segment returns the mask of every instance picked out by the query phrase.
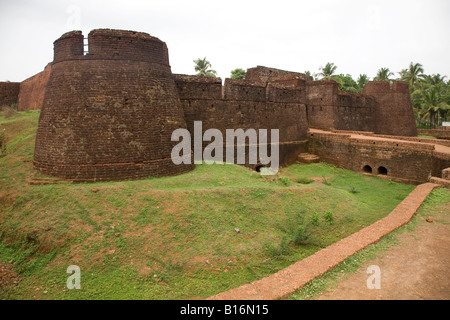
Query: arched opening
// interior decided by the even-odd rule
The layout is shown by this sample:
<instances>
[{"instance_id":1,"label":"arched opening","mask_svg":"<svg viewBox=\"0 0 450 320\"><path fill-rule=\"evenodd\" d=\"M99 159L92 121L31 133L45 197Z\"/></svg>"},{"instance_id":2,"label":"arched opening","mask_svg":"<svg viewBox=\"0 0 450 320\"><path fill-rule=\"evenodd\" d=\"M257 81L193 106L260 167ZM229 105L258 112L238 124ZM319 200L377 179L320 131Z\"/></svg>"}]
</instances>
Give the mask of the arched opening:
<instances>
[{"instance_id":1,"label":"arched opening","mask_svg":"<svg viewBox=\"0 0 450 320\"><path fill-rule=\"evenodd\" d=\"M385 167L381 166L380 166L377 171L378 171L378 174L385 175L387 175L388 171Z\"/></svg>"},{"instance_id":2,"label":"arched opening","mask_svg":"<svg viewBox=\"0 0 450 320\"><path fill-rule=\"evenodd\" d=\"M257 172L261 172L261 169L265 167L265 166L261 164L257 164L256 166L255 164L254 170Z\"/></svg>"},{"instance_id":3,"label":"arched opening","mask_svg":"<svg viewBox=\"0 0 450 320\"><path fill-rule=\"evenodd\" d=\"M372 167L368 165L366 165L362 168L363 172L368 173L372 173Z\"/></svg>"}]
</instances>

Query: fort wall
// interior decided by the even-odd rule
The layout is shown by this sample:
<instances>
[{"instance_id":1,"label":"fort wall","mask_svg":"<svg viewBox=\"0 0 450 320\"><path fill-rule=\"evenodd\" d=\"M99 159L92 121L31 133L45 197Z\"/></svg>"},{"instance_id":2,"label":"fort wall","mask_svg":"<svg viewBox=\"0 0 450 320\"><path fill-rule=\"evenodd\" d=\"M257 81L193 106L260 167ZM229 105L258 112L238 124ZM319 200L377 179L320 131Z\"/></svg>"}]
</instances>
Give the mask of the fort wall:
<instances>
[{"instance_id":1,"label":"fort wall","mask_svg":"<svg viewBox=\"0 0 450 320\"><path fill-rule=\"evenodd\" d=\"M367 166L393 177L404 177L405 181L427 181L428 176L449 167L447 155L429 145L406 140L393 142L389 139L353 138L349 135L318 133L308 136L308 127L321 129L372 132L390 135L414 136L415 126L407 83L370 82L364 89L363 94L352 94L339 91L337 83L331 80L316 81L304 74L259 66L247 70L246 79L225 79L223 87L221 78L181 75L172 75L166 43L145 33L119 30L97 29L90 32L86 43L81 31L68 32L54 42L54 60L43 72L24 81L20 87L19 102L21 109L33 109L42 107L36 140L34 166L44 173L77 181L123 180L177 174L191 170L194 165L174 165L171 159L171 151L178 142L171 142L171 134L175 129L186 128L194 136L194 121L202 121L202 133L209 129L219 129L225 138L227 129L252 129L279 130L279 144L280 166L295 162L299 153L309 151L319 155L323 160L358 172ZM203 141L204 148L210 142Z\"/></svg>"},{"instance_id":2,"label":"fort wall","mask_svg":"<svg viewBox=\"0 0 450 320\"><path fill-rule=\"evenodd\" d=\"M48 64L43 71L27 79L20 83L20 90L18 96L18 111L33 110L41 110L47 85L51 69L51 64Z\"/></svg>"},{"instance_id":3,"label":"fort wall","mask_svg":"<svg viewBox=\"0 0 450 320\"><path fill-rule=\"evenodd\" d=\"M270 143L270 129L279 129L280 153L280 163L286 164L295 162L297 153L306 150L307 130L306 107L304 103L305 92L301 88L277 84L267 85L260 81L256 81L237 79L226 79L223 89L220 78L214 78L180 75L174 75L175 81L189 131L193 133L194 121L202 121L203 132L212 128L220 130L225 138L226 129L256 129L268 129ZM223 92L223 98L219 93Z\"/></svg>"},{"instance_id":4,"label":"fort wall","mask_svg":"<svg viewBox=\"0 0 450 320\"><path fill-rule=\"evenodd\" d=\"M0 106L6 105L8 106L12 104L18 103L18 99L20 84L19 82L0 82Z\"/></svg>"},{"instance_id":5,"label":"fort wall","mask_svg":"<svg viewBox=\"0 0 450 320\"><path fill-rule=\"evenodd\" d=\"M366 84L363 89L363 93L374 97L378 103L378 107L374 113L374 133L403 136L417 136L417 131L408 85L406 82L398 81L391 83L384 81L373 81Z\"/></svg>"}]
</instances>

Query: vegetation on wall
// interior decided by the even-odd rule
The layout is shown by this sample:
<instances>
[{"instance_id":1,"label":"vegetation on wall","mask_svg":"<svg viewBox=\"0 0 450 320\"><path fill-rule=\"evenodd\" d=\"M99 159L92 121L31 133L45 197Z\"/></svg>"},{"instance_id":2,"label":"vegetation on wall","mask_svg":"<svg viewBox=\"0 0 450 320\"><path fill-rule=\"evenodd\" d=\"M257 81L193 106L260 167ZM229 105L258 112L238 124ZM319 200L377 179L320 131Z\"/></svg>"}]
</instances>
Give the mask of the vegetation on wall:
<instances>
[{"instance_id":1,"label":"vegetation on wall","mask_svg":"<svg viewBox=\"0 0 450 320\"><path fill-rule=\"evenodd\" d=\"M246 71L240 68L237 68L233 70L232 69L230 78L233 79L244 79L246 74Z\"/></svg>"}]
</instances>

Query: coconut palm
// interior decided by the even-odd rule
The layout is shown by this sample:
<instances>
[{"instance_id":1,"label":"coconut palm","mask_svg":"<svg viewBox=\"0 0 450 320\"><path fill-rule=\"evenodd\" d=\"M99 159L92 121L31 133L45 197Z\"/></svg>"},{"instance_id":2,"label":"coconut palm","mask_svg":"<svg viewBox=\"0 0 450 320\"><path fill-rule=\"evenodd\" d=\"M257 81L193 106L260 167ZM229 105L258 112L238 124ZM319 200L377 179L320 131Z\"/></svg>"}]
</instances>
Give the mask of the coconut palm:
<instances>
[{"instance_id":1,"label":"coconut palm","mask_svg":"<svg viewBox=\"0 0 450 320\"><path fill-rule=\"evenodd\" d=\"M404 69L398 73L401 75L401 80L408 82L411 93L412 92L416 89L418 84L420 80L424 78L424 73L423 75L424 70L422 65L419 63L415 63L411 62L408 68L409 69Z\"/></svg>"},{"instance_id":2,"label":"coconut palm","mask_svg":"<svg viewBox=\"0 0 450 320\"><path fill-rule=\"evenodd\" d=\"M196 75L202 76L215 77L216 77L217 73L215 70L211 70L211 64L206 58L200 59L200 58L193 61L195 64L195 70L197 73Z\"/></svg>"},{"instance_id":3,"label":"coconut palm","mask_svg":"<svg viewBox=\"0 0 450 320\"><path fill-rule=\"evenodd\" d=\"M422 121L427 120L431 127L435 127L439 125L440 121L447 119L450 108L447 89L441 85L435 85L437 86L432 86L422 92L422 96L417 101L420 108L421 119Z\"/></svg>"},{"instance_id":4,"label":"coconut palm","mask_svg":"<svg viewBox=\"0 0 450 320\"><path fill-rule=\"evenodd\" d=\"M395 74L388 69L390 68L382 68L378 70L376 77L374 77L374 80L377 81L392 81L388 78L391 76Z\"/></svg>"},{"instance_id":5,"label":"coconut palm","mask_svg":"<svg viewBox=\"0 0 450 320\"><path fill-rule=\"evenodd\" d=\"M438 74L429 75L425 75L424 78L426 82L427 82L431 85L445 85L445 80L446 76L441 76L438 72Z\"/></svg>"},{"instance_id":6,"label":"coconut palm","mask_svg":"<svg viewBox=\"0 0 450 320\"><path fill-rule=\"evenodd\" d=\"M357 82L357 87L358 85L359 90L362 90L365 85L369 82L369 77L365 74L360 74L359 77L356 82Z\"/></svg>"},{"instance_id":7,"label":"coconut palm","mask_svg":"<svg viewBox=\"0 0 450 320\"><path fill-rule=\"evenodd\" d=\"M320 79L328 79L326 80L332 79L337 67L334 63L327 63L325 66L320 68L321 72L320 72L317 74L323 78Z\"/></svg>"}]
</instances>

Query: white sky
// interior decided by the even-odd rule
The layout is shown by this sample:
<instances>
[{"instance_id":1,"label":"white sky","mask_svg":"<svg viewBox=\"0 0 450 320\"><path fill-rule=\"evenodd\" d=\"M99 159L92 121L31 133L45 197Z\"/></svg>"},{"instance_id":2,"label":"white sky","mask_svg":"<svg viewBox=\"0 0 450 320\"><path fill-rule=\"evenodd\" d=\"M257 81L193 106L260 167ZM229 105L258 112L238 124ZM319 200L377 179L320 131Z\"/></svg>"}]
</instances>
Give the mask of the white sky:
<instances>
[{"instance_id":1,"label":"white sky","mask_svg":"<svg viewBox=\"0 0 450 320\"><path fill-rule=\"evenodd\" d=\"M82 30L85 37L91 29L102 28L121 29L145 32L166 42L168 46L170 63L174 73L195 74L193 59L206 57L222 79L229 77L231 70L239 67L245 69L259 65L300 72L307 70L316 72L328 62L334 62L338 66L337 73L351 74L355 80L362 72L373 78L380 67L387 67L395 73L407 67L411 61L423 64L426 73L450 76L450 0L326 0L292 1L283 0L261 1L230 0L222 1L191 1L171 0L155 1L119 0L107 1L89 0L85 1L47 0L36 1L26 0L0 0L0 81L21 81L41 71L53 58L53 41L69 30Z\"/></svg>"}]
</instances>

